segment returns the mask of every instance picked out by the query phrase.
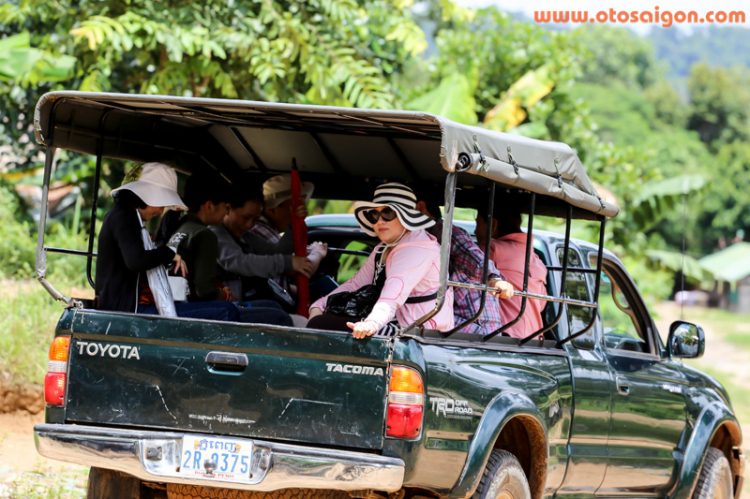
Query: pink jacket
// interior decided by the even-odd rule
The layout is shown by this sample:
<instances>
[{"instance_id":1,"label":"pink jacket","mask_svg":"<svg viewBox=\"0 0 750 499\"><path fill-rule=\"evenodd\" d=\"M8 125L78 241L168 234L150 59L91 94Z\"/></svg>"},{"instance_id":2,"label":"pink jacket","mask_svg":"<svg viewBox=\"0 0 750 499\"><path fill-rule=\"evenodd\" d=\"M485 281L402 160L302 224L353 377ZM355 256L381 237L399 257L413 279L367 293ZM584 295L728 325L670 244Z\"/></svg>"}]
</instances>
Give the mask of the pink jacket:
<instances>
[{"instance_id":1,"label":"pink jacket","mask_svg":"<svg viewBox=\"0 0 750 499\"><path fill-rule=\"evenodd\" d=\"M401 240L392 250L386 260L386 280L379 299L370 315L365 319L376 322L379 329L396 317L400 326L407 326L426 314L434 308L436 300L432 300L421 303L405 303L407 298L429 295L436 292L439 286L440 246L435 237L422 230L405 233ZM375 249L355 275L331 294L316 301L311 307L325 310L328 297L338 292L353 291L372 283L375 267L375 256L382 242ZM422 326L426 328L446 331L453 328L453 292L449 287L441 310Z\"/></svg>"},{"instance_id":2,"label":"pink jacket","mask_svg":"<svg viewBox=\"0 0 750 499\"><path fill-rule=\"evenodd\" d=\"M526 243L526 233L515 233L491 240L490 258L495 264L498 270L503 273L516 290L523 290ZM512 337L521 338L541 329L543 325L541 313L546 305L545 301L528 298L524 314L518 322L506 331ZM546 295L546 284L547 268L532 249L528 285L528 291L537 294ZM522 298L518 295L510 299L499 299L500 309L504 323L510 322L516 318L520 310Z\"/></svg>"}]
</instances>

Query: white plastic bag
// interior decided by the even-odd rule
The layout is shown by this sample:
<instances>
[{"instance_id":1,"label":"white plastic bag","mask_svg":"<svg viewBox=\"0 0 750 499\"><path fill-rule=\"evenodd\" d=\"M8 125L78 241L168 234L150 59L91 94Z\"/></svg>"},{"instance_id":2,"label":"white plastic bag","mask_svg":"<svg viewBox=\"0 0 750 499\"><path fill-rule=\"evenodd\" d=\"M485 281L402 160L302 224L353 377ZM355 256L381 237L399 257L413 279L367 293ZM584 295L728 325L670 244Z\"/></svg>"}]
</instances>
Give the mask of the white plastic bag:
<instances>
[{"instance_id":1,"label":"white plastic bag","mask_svg":"<svg viewBox=\"0 0 750 499\"><path fill-rule=\"evenodd\" d=\"M153 295L156 307L160 315L170 317L177 317L173 296L169 284L166 269L162 264L147 271L148 283ZM150 236L140 215L136 209L141 227L141 232L145 250L151 250L155 248Z\"/></svg>"}]
</instances>

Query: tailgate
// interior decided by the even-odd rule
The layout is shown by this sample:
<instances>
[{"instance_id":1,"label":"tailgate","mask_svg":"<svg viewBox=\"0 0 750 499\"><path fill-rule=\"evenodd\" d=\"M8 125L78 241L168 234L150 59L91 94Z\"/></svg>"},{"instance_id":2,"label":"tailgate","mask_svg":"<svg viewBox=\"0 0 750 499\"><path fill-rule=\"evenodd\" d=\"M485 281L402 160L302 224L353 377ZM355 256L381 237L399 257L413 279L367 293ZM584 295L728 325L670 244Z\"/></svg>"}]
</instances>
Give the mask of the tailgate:
<instances>
[{"instance_id":1,"label":"tailgate","mask_svg":"<svg viewBox=\"0 0 750 499\"><path fill-rule=\"evenodd\" d=\"M382 448L383 441L390 342L382 339L354 340L349 334L285 329L210 322L83 311L75 313L71 325L72 333L65 419L70 422L161 428L370 449Z\"/></svg>"}]
</instances>

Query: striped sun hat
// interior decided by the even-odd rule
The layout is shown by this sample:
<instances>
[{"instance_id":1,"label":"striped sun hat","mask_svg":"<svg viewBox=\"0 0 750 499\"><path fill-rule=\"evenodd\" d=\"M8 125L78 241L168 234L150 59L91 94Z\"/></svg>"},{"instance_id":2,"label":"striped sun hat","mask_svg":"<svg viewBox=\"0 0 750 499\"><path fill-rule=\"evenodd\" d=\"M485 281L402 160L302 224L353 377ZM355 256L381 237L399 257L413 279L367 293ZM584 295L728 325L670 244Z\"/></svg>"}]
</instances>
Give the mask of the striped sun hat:
<instances>
[{"instance_id":1,"label":"striped sun hat","mask_svg":"<svg viewBox=\"0 0 750 499\"><path fill-rule=\"evenodd\" d=\"M435 224L435 222L415 209L417 199L412 189L400 183L387 183L375 188L373 203L363 202L355 209L356 219L365 233L371 236L376 236L371 223L365 218L364 213L370 209L387 206L391 207L396 213L400 222L407 230L412 231L429 228Z\"/></svg>"}]
</instances>

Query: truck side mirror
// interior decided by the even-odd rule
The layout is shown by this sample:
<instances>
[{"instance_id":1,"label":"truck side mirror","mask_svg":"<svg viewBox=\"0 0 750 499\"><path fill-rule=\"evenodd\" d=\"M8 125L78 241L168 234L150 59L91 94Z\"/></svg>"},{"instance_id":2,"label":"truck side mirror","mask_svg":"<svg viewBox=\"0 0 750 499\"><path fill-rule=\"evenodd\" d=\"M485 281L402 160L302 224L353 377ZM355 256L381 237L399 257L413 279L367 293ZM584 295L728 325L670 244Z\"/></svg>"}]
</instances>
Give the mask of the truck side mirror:
<instances>
[{"instance_id":1,"label":"truck side mirror","mask_svg":"<svg viewBox=\"0 0 750 499\"><path fill-rule=\"evenodd\" d=\"M667 343L668 347L669 356L673 358L699 358L704 354L705 348L705 336L702 328L692 323L681 321L676 321L671 324Z\"/></svg>"}]
</instances>

